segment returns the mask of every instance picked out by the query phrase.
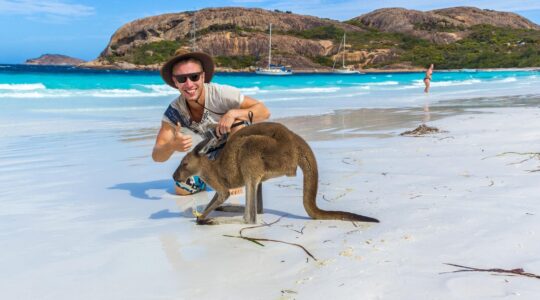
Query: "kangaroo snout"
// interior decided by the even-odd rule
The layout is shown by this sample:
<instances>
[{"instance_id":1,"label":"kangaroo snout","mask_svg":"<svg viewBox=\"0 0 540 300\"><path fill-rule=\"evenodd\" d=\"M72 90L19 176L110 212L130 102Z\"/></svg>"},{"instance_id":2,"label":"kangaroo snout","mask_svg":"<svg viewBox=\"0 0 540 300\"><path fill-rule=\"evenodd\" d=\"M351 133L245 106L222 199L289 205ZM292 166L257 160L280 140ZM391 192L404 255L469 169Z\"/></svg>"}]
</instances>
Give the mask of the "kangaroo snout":
<instances>
[{"instance_id":1,"label":"kangaroo snout","mask_svg":"<svg viewBox=\"0 0 540 300\"><path fill-rule=\"evenodd\" d=\"M183 182L187 180L191 176L195 175L199 175L201 170L201 166L200 162L201 158L198 153L199 149L195 149L190 152L186 154L173 174L173 179L179 182Z\"/></svg>"},{"instance_id":2,"label":"kangaroo snout","mask_svg":"<svg viewBox=\"0 0 540 300\"><path fill-rule=\"evenodd\" d=\"M175 181L179 182L183 182L187 180L188 176L185 175L182 169L181 164L174 172L172 176Z\"/></svg>"}]
</instances>

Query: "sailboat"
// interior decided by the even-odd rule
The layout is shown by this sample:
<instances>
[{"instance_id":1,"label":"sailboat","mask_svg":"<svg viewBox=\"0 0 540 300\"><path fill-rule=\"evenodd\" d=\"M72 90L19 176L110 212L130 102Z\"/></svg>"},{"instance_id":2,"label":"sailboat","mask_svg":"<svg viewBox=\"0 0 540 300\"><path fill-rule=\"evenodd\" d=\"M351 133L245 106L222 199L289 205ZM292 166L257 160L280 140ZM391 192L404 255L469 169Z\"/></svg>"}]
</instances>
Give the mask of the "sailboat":
<instances>
[{"instance_id":1,"label":"sailboat","mask_svg":"<svg viewBox=\"0 0 540 300\"><path fill-rule=\"evenodd\" d=\"M356 70L345 66L345 62L346 42L346 35L344 32L343 39L343 40L338 49L338 53L340 52L341 48L342 44L343 45L342 58L342 67L340 68L335 69L336 61L334 61L333 69L333 73L344 74L364 74Z\"/></svg>"},{"instance_id":2,"label":"sailboat","mask_svg":"<svg viewBox=\"0 0 540 300\"><path fill-rule=\"evenodd\" d=\"M291 75L293 74L291 69L287 69L285 66L277 65L273 65L271 62L271 46L272 38L271 40L272 32L272 24L270 24L269 29L269 50L268 67L266 68L258 68L255 72L256 74L263 75Z\"/></svg>"}]
</instances>

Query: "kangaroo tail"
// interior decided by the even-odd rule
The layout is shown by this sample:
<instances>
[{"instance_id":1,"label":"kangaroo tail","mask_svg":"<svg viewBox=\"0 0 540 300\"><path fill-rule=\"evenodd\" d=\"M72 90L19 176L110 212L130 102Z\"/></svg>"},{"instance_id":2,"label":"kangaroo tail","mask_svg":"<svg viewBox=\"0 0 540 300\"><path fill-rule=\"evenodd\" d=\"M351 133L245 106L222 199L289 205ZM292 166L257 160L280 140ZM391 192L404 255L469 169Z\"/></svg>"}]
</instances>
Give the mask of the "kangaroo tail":
<instances>
[{"instance_id":1,"label":"kangaroo tail","mask_svg":"<svg viewBox=\"0 0 540 300\"><path fill-rule=\"evenodd\" d=\"M340 211L329 211L323 210L317 207L316 200L318 185L318 169L315 157L310 147L300 136L298 139L300 157L298 163L303 173L304 188L303 189L303 204L306 211L310 217L314 219L329 220L357 221L364 222L373 222L378 223L380 220L348 212Z\"/></svg>"}]
</instances>

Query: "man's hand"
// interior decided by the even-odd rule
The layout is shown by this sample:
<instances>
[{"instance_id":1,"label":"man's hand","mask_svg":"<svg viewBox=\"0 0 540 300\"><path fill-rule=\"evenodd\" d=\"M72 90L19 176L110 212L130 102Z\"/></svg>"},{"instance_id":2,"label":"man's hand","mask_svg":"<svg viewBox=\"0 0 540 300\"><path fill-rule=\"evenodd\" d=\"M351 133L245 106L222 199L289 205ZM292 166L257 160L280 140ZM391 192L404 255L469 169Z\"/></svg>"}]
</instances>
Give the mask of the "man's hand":
<instances>
[{"instance_id":1,"label":"man's hand","mask_svg":"<svg viewBox=\"0 0 540 300\"><path fill-rule=\"evenodd\" d=\"M236 119L234 110L230 110L222 116L218 123L216 127L216 133L218 137L220 137L226 133L230 133L232 124L233 124Z\"/></svg>"},{"instance_id":2,"label":"man's hand","mask_svg":"<svg viewBox=\"0 0 540 300\"><path fill-rule=\"evenodd\" d=\"M175 126L175 131L173 139L169 142L169 147L176 151L185 152L189 151L192 146L192 139L191 135L183 134L181 132L181 126L178 122L176 128Z\"/></svg>"}]
</instances>

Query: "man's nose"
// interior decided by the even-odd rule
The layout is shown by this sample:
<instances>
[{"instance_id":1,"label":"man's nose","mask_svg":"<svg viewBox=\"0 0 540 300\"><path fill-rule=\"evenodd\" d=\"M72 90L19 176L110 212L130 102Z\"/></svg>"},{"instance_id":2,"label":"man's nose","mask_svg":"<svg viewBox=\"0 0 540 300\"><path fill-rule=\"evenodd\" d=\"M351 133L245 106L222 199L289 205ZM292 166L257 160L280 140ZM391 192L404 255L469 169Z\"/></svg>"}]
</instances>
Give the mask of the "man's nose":
<instances>
[{"instance_id":1,"label":"man's nose","mask_svg":"<svg viewBox=\"0 0 540 300\"><path fill-rule=\"evenodd\" d=\"M194 81L190 81L192 80L188 77L187 79L186 77L186 82L184 84L185 86L190 87L194 85Z\"/></svg>"}]
</instances>

